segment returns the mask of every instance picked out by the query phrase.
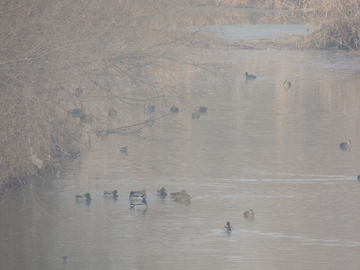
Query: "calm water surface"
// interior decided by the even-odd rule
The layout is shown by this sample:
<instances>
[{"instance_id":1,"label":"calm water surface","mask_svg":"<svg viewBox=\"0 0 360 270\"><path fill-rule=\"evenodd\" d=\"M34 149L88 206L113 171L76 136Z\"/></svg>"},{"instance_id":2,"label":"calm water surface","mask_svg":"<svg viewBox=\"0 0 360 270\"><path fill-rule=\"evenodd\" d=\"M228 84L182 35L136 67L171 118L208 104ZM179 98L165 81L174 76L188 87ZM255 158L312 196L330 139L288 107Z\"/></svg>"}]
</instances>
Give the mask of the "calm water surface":
<instances>
[{"instance_id":1,"label":"calm water surface","mask_svg":"<svg viewBox=\"0 0 360 270\"><path fill-rule=\"evenodd\" d=\"M33 187L14 194L0 206L0 269L358 269L360 261L360 184L356 178L360 171L360 122L359 57L334 52L270 50L238 50L231 48L208 51L218 57L213 61L226 75L213 77L199 71L191 81L197 92L198 104L209 107L208 113L199 120L189 119L193 109L180 106L180 114L172 116L180 128L159 124L143 133L143 137L114 135L106 139L93 138L92 148L82 155L82 160L59 179L48 182L39 181ZM147 190L149 207L146 212L130 211L128 197L130 190ZM189 205L174 202L171 198L162 199L156 198L155 191L164 186L169 193L186 189L193 199ZM74 199L74 193L91 192L92 198L90 205ZM119 190L119 199L103 198L103 190ZM341 151L338 144L349 139L353 142L351 151ZM243 218L243 212L252 208L256 218L252 221ZM255 81L245 82L245 71L258 76ZM285 92L281 84L286 79L292 82L292 88ZM228 220L235 229L230 233L224 232L223 227ZM128 144L128 154L122 154L117 149ZM68 263L63 265L61 257L68 256Z\"/></svg>"}]
</instances>

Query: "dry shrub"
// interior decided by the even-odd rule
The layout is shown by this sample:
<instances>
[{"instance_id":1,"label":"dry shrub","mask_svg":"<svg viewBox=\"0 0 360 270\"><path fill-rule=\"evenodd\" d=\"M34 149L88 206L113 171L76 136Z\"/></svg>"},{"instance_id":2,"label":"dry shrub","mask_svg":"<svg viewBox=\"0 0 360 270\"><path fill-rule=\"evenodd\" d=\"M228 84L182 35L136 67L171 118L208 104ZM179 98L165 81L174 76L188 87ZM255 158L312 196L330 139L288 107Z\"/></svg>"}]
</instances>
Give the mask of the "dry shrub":
<instances>
[{"instance_id":1,"label":"dry shrub","mask_svg":"<svg viewBox=\"0 0 360 270\"><path fill-rule=\"evenodd\" d=\"M163 108L170 102L186 102L192 99L190 79L185 71L183 76L179 71L197 68L204 56L200 49L195 56L185 50L189 46L202 47L201 43L206 42L206 38L202 33L189 31L183 32L177 31L174 27L181 25L179 14L188 14L190 24L193 18L200 22L198 11L193 12L188 2L162 1L158 2L121 0L99 1L75 0L53 1L41 0L30 2L24 0L0 2L1 21L0 38L0 116L2 127L0 131L0 185L8 190L27 183L48 171L58 173L67 158L75 158L81 149L89 144L96 131L142 123L145 127L148 116L144 116L143 106L150 103ZM116 109L118 114L114 121L106 113L111 109ZM161 113L155 116L161 118Z\"/></svg>"},{"instance_id":2,"label":"dry shrub","mask_svg":"<svg viewBox=\"0 0 360 270\"><path fill-rule=\"evenodd\" d=\"M347 50L359 50L359 40L360 22L359 18L360 12L360 0L316 0L313 5L315 10L319 15L315 23L319 26L318 30L304 37L299 41L298 46L301 48L308 48L331 49L333 48Z\"/></svg>"}]
</instances>

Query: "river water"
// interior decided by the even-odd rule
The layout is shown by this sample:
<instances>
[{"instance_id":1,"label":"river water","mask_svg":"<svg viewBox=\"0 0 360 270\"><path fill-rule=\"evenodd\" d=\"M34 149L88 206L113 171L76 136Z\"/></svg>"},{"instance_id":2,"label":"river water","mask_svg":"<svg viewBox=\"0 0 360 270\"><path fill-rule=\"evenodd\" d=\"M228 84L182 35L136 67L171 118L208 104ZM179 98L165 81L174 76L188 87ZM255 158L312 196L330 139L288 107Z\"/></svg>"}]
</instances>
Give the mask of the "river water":
<instances>
[{"instance_id":1,"label":"river water","mask_svg":"<svg viewBox=\"0 0 360 270\"><path fill-rule=\"evenodd\" d=\"M359 78L360 62L358 56L335 52L287 50L242 50L232 47L207 49L216 56L216 64L223 70L222 76L212 76L199 70L192 83L196 92L198 105L208 106L208 113L193 121L188 107L179 105L181 113L169 116L179 125L156 125L141 136L129 135L112 135L105 139L93 137L92 148L61 177L50 181L38 181L31 187L13 194L0 205L0 269L358 269L360 261L360 184L358 180L360 157L360 105ZM148 211L129 211L129 197L130 190L147 190ZM160 199L154 194L163 186L169 192L185 190L193 197L190 204L176 202L170 198ZM74 194L90 192L92 197L91 203L74 199ZM102 191L117 189L119 193L117 200L103 197ZM350 139L353 144L350 151L340 149L339 144ZM250 209L254 209L255 217L252 221L244 218L243 212ZM228 234L222 229L228 220L235 229ZM258 75L254 81L245 81L245 72ZM286 78L293 86L285 92L282 84ZM128 154L120 153L118 148L128 145ZM63 263L62 256L68 256L67 264Z\"/></svg>"}]
</instances>

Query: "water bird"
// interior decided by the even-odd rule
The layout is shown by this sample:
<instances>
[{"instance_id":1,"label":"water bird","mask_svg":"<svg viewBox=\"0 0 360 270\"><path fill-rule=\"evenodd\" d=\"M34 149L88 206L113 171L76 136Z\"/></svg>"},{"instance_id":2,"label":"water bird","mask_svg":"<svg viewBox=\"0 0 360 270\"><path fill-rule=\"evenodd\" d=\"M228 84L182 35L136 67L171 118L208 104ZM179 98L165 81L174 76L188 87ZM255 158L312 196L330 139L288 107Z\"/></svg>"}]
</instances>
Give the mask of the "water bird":
<instances>
[{"instance_id":1,"label":"water bird","mask_svg":"<svg viewBox=\"0 0 360 270\"><path fill-rule=\"evenodd\" d=\"M170 193L172 198L176 199L174 200L180 200L178 201L185 200L190 200L191 198L189 194L184 190L180 191L182 192L178 192Z\"/></svg>"},{"instance_id":2,"label":"water bird","mask_svg":"<svg viewBox=\"0 0 360 270\"><path fill-rule=\"evenodd\" d=\"M112 191L104 191L103 194L106 195L112 195L114 197L118 197L118 191L116 190Z\"/></svg>"},{"instance_id":3,"label":"water bird","mask_svg":"<svg viewBox=\"0 0 360 270\"><path fill-rule=\"evenodd\" d=\"M360 181L360 175L358 175L357 179Z\"/></svg>"},{"instance_id":4,"label":"water bird","mask_svg":"<svg viewBox=\"0 0 360 270\"><path fill-rule=\"evenodd\" d=\"M196 112L194 112L191 116L192 119L199 119L200 118L200 114Z\"/></svg>"},{"instance_id":5,"label":"water bird","mask_svg":"<svg viewBox=\"0 0 360 270\"><path fill-rule=\"evenodd\" d=\"M81 88L79 86L75 91L75 95L78 99L82 94L83 92Z\"/></svg>"},{"instance_id":6,"label":"water bird","mask_svg":"<svg viewBox=\"0 0 360 270\"><path fill-rule=\"evenodd\" d=\"M290 89L291 85L291 83L289 81L285 80L283 84L284 89L286 90Z\"/></svg>"},{"instance_id":7,"label":"water bird","mask_svg":"<svg viewBox=\"0 0 360 270\"><path fill-rule=\"evenodd\" d=\"M162 187L159 191L158 189L156 195L162 197L166 197L167 195L166 191L164 187Z\"/></svg>"},{"instance_id":8,"label":"water bird","mask_svg":"<svg viewBox=\"0 0 360 270\"><path fill-rule=\"evenodd\" d=\"M90 193L85 193L87 194L76 194L75 197L76 199L85 198L87 199L85 200L91 200L91 198Z\"/></svg>"},{"instance_id":9,"label":"water bird","mask_svg":"<svg viewBox=\"0 0 360 270\"><path fill-rule=\"evenodd\" d=\"M147 202L145 198L143 198L142 201L138 201L138 202L131 203L130 208L130 210L135 210L133 209L142 210L146 210L148 207Z\"/></svg>"},{"instance_id":10,"label":"water bird","mask_svg":"<svg viewBox=\"0 0 360 270\"><path fill-rule=\"evenodd\" d=\"M247 80L253 80L257 77L255 75L249 74L246 72L245 71L246 79Z\"/></svg>"},{"instance_id":11,"label":"water bird","mask_svg":"<svg viewBox=\"0 0 360 270\"><path fill-rule=\"evenodd\" d=\"M127 146L123 147L122 146L119 150L120 152L127 153Z\"/></svg>"},{"instance_id":12,"label":"water bird","mask_svg":"<svg viewBox=\"0 0 360 270\"><path fill-rule=\"evenodd\" d=\"M246 218L250 220L253 220L254 216L254 212L251 208L250 210L244 212L244 218Z\"/></svg>"},{"instance_id":13,"label":"water bird","mask_svg":"<svg viewBox=\"0 0 360 270\"><path fill-rule=\"evenodd\" d=\"M199 106L195 108L195 113L203 114L207 113L207 109L209 109L207 107Z\"/></svg>"},{"instance_id":14,"label":"water bird","mask_svg":"<svg viewBox=\"0 0 360 270\"><path fill-rule=\"evenodd\" d=\"M351 143L350 139L346 142L344 142L340 144L340 148L343 150L347 150L350 149L351 145Z\"/></svg>"},{"instance_id":15,"label":"water bird","mask_svg":"<svg viewBox=\"0 0 360 270\"><path fill-rule=\"evenodd\" d=\"M113 119L117 116L117 111L114 109L110 109L108 112L108 116Z\"/></svg>"},{"instance_id":16,"label":"water bird","mask_svg":"<svg viewBox=\"0 0 360 270\"><path fill-rule=\"evenodd\" d=\"M150 119L147 119L145 123L147 123L145 124L151 128L155 125L155 121L153 119L149 118Z\"/></svg>"},{"instance_id":17,"label":"water bird","mask_svg":"<svg viewBox=\"0 0 360 270\"><path fill-rule=\"evenodd\" d=\"M179 108L175 106L173 106L170 108L170 112L173 113L179 113Z\"/></svg>"},{"instance_id":18,"label":"water bird","mask_svg":"<svg viewBox=\"0 0 360 270\"><path fill-rule=\"evenodd\" d=\"M146 199L146 191L144 190L140 191L131 191L129 197L130 202L134 202L143 201L141 200Z\"/></svg>"},{"instance_id":19,"label":"water bird","mask_svg":"<svg viewBox=\"0 0 360 270\"><path fill-rule=\"evenodd\" d=\"M82 115L80 118L81 123L85 123L92 124L94 120L94 118L92 114L88 115Z\"/></svg>"},{"instance_id":20,"label":"water bird","mask_svg":"<svg viewBox=\"0 0 360 270\"><path fill-rule=\"evenodd\" d=\"M76 117L80 118L85 115L85 111L83 109L75 108L77 109L73 109L68 112L68 114L74 116L72 117Z\"/></svg>"},{"instance_id":21,"label":"water bird","mask_svg":"<svg viewBox=\"0 0 360 270\"><path fill-rule=\"evenodd\" d=\"M232 226L231 228L230 222L227 222L225 226L224 225L225 230L230 231L234 228Z\"/></svg>"},{"instance_id":22,"label":"water bird","mask_svg":"<svg viewBox=\"0 0 360 270\"><path fill-rule=\"evenodd\" d=\"M151 105L144 105L144 112L145 114L149 114L155 112L155 106Z\"/></svg>"},{"instance_id":23,"label":"water bird","mask_svg":"<svg viewBox=\"0 0 360 270\"><path fill-rule=\"evenodd\" d=\"M62 256L62 261L63 259L62 264L67 264L68 262L68 257L66 256Z\"/></svg>"}]
</instances>

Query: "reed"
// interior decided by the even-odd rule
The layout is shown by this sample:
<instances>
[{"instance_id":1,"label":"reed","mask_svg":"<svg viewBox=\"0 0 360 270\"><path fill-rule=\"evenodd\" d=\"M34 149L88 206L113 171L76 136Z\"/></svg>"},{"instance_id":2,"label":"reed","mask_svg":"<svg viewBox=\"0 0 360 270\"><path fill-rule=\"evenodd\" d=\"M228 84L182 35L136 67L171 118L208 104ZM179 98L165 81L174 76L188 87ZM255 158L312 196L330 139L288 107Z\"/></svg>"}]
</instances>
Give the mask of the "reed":
<instances>
[{"instance_id":1,"label":"reed","mask_svg":"<svg viewBox=\"0 0 360 270\"><path fill-rule=\"evenodd\" d=\"M354 51L359 51L360 31L360 21L359 17L360 13L360 0L318 0L313 6L316 13L320 14L316 18L315 23L319 25L318 30L304 37L299 41L298 46L301 48L336 49Z\"/></svg>"}]
</instances>

